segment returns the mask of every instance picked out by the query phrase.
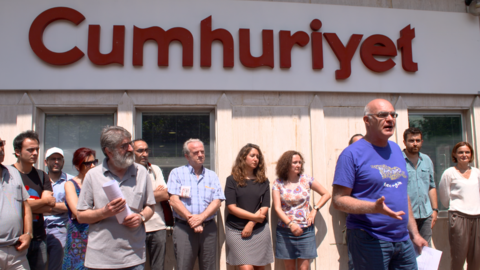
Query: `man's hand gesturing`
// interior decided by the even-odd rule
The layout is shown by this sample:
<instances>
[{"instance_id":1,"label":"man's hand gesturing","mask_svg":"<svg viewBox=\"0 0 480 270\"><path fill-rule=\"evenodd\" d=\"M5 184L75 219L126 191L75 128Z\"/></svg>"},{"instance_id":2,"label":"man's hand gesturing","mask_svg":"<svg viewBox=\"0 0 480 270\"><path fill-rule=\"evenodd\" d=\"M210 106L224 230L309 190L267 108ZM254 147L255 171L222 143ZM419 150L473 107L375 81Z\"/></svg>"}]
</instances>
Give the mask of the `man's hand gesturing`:
<instances>
[{"instance_id":1,"label":"man's hand gesturing","mask_svg":"<svg viewBox=\"0 0 480 270\"><path fill-rule=\"evenodd\" d=\"M386 215L391 217L395 219L401 220L404 219L400 216L405 215L405 213L404 211L400 211L396 212L392 211L384 202L385 201L385 197L383 195L382 197L378 199L375 203L375 213L378 213Z\"/></svg>"}]
</instances>

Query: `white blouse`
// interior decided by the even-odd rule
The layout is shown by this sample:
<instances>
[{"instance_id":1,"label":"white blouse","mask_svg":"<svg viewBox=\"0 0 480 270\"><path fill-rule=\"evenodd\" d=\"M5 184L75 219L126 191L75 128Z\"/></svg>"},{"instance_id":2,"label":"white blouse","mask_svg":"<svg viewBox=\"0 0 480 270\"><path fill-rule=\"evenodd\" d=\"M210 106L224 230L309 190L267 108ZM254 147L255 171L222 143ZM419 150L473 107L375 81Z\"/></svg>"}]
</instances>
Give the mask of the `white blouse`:
<instances>
[{"instance_id":1,"label":"white blouse","mask_svg":"<svg viewBox=\"0 0 480 270\"><path fill-rule=\"evenodd\" d=\"M458 211L470 215L480 215L480 170L476 168L472 167L469 179L464 178L453 166L444 171L439 186L439 194L441 203L451 211Z\"/></svg>"}]
</instances>

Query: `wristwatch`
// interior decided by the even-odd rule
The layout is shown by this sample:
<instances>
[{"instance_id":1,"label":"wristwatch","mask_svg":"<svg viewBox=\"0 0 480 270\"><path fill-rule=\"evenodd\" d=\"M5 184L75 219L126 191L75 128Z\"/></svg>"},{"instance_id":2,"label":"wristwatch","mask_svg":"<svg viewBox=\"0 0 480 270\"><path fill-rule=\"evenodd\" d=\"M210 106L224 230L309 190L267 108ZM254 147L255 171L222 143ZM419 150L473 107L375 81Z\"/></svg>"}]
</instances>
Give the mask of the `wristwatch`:
<instances>
[{"instance_id":1,"label":"wristwatch","mask_svg":"<svg viewBox=\"0 0 480 270\"><path fill-rule=\"evenodd\" d=\"M33 234L30 232L28 232L24 233L30 235L30 238L33 239Z\"/></svg>"},{"instance_id":2,"label":"wristwatch","mask_svg":"<svg viewBox=\"0 0 480 270\"><path fill-rule=\"evenodd\" d=\"M440 209L435 208L432 209L432 210L437 212L438 214L439 210Z\"/></svg>"},{"instance_id":3,"label":"wristwatch","mask_svg":"<svg viewBox=\"0 0 480 270\"><path fill-rule=\"evenodd\" d=\"M142 222L145 222L145 218L143 214L141 213L138 214L141 216Z\"/></svg>"},{"instance_id":4,"label":"wristwatch","mask_svg":"<svg viewBox=\"0 0 480 270\"><path fill-rule=\"evenodd\" d=\"M320 209L321 208L316 205L314 205L313 208L315 210L318 212Z\"/></svg>"}]
</instances>

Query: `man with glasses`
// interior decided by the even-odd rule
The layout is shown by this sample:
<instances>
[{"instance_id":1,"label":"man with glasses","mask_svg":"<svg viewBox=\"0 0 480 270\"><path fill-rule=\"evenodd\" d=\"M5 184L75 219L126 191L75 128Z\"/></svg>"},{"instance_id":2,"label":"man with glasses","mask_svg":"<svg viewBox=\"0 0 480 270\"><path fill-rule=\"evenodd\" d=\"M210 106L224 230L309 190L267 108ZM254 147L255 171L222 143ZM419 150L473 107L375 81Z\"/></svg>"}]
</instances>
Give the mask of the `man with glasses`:
<instances>
[{"instance_id":1,"label":"man with glasses","mask_svg":"<svg viewBox=\"0 0 480 270\"><path fill-rule=\"evenodd\" d=\"M44 165L48 168L48 173L53 189L53 195L56 199L56 203L51 212L50 215L44 215L45 226L46 230L47 240L48 268L50 270L58 270L62 269L63 257L63 252L66 240L66 225L68 218L67 209L65 203L65 191L64 186L67 180L68 180L74 177L62 171L64 164L64 153L62 149L55 147L46 150Z\"/></svg>"},{"instance_id":2,"label":"man with glasses","mask_svg":"<svg viewBox=\"0 0 480 270\"><path fill-rule=\"evenodd\" d=\"M101 165L89 170L84 179L77 206L78 214L78 222L90 224L85 262L85 266L91 269L117 269L140 270L144 269L145 257L145 243L146 235L144 223L150 219L154 212L155 200L150 179L147 171L144 166L134 163L133 145L130 132L119 126L107 126L102 130L100 141L102 151L106 157ZM112 180L117 181L124 198L119 198L109 201L102 186ZM127 205L132 212L120 225L115 215L125 210Z\"/></svg>"},{"instance_id":3,"label":"man with glasses","mask_svg":"<svg viewBox=\"0 0 480 270\"><path fill-rule=\"evenodd\" d=\"M5 140L0 140L0 183L2 187L2 192L0 192L0 218L1 222L0 231L0 269L30 269L28 263L26 256L27 250L31 241L32 231L32 216L30 207L27 201L30 196L24 186L20 175L17 170L10 166L6 166L2 165L5 155Z\"/></svg>"},{"instance_id":4,"label":"man with glasses","mask_svg":"<svg viewBox=\"0 0 480 270\"><path fill-rule=\"evenodd\" d=\"M158 166L149 163L148 157L150 150L147 143L141 139L133 140L133 146L135 157L135 162L142 165L147 169L154 191L154 195L156 203L155 211L151 219L145 223L146 231L146 249L150 259L150 269L155 270L163 270L164 268L166 245L166 232L165 215L162 207L161 202L168 201L169 197L165 181L161 170Z\"/></svg>"},{"instance_id":5,"label":"man with glasses","mask_svg":"<svg viewBox=\"0 0 480 270\"><path fill-rule=\"evenodd\" d=\"M47 259L46 232L44 226L44 213L51 213L56 201L53 196L52 187L49 177L44 171L36 169L33 165L37 162L39 150L39 143L38 134L32 131L26 131L16 136L13 142L14 149L17 160L13 165L20 173L25 187L30 196L28 200L33 216L33 237L27 253L27 257L31 270L38 269L45 270Z\"/></svg>"},{"instance_id":6,"label":"man with glasses","mask_svg":"<svg viewBox=\"0 0 480 270\"><path fill-rule=\"evenodd\" d=\"M348 213L347 222L347 228L348 248L352 256L354 269L417 269L414 245L418 248L429 245L419 234L411 208L407 190L408 180L408 173L401 149L396 143L387 140L394 134L397 114L389 101L382 99L375 99L366 105L363 119L366 129L366 134L363 139L347 147L341 154L337 162L333 185L333 206L337 209Z\"/></svg>"},{"instance_id":7,"label":"man with glasses","mask_svg":"<svg viewBox=\"0 0 480 270\"><path fill-rule=\"evenodd\" d=\"M168 191L170 195L170 202L174 210L175 224L173 235L174 248L177 265L177 269L182 270L190 270L194 268L194 264L198 256L199 266L200 270L216 270L217 227L214 219L222 201L226 199L217 176L213 171L206 169L203 165L205 158L205 152L203 142L197 139L188 139L183 146L183 153L189 164L173 169L170 174L168 182Z\"/></svg>"}]
</instances>

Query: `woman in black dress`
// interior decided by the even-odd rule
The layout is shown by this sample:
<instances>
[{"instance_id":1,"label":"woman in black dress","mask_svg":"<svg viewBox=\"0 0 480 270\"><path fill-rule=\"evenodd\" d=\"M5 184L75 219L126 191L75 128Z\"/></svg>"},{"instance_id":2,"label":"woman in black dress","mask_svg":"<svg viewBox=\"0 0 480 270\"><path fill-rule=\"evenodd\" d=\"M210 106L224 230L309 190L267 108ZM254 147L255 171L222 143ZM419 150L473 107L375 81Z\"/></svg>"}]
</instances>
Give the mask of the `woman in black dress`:
<instances>
[{"instance_id":1,"label":"woman in black dress","mask_svg":"<svg viewBox=\"0 0 480 270\"><path fill-rule=\"evenodd\" d=\"M226 231L227 263L233 266L238 266L240 270L263 270L265 266L273 262L273 255L271 237L267 216L270 205L270 187L269 182L265 174L266 169L264 159L261 150L257 145L251 144L247 144L242 148L238 154L232 169L232 174L227 178L225 190L226 203L229 213L226 219Z\"/></svg>"}]
</instances>

